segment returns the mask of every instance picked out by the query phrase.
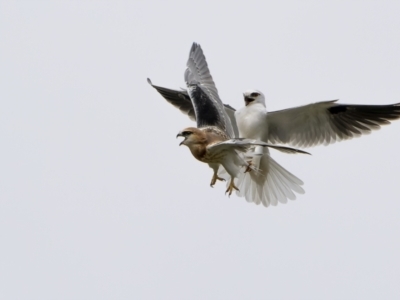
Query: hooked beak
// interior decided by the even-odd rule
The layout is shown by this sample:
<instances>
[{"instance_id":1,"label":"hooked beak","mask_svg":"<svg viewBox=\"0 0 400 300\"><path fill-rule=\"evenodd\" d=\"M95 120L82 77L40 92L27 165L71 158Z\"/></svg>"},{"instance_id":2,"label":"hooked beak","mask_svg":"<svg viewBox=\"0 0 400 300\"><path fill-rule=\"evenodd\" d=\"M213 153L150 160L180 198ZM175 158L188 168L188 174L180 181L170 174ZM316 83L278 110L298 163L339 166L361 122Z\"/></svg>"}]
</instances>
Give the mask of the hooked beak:
<instances>
[{"instance_id":1,"label":"hooked beak","mask_svg":"<svg viewBox=\"0 0 400 300\"><path fill-rule=\"evenodd\" d=\"M179 132L176 137L176 138L180 137L184 137L181 132ZM178 145L181 146L182 145L185 140L185 139Z\"/></svg>"},{"instance_id":2,"label":"hooked beak","mask_svg":"<svg viewBox=\"0 0 400 300\"><path fill-rule=\"evenodd\" d=\"M244 97L245 105L246 106L251 103L251 102L255 100L256 99L250 98L252 97L246 96L244 93Z\"/></svg>"}]
</instances>

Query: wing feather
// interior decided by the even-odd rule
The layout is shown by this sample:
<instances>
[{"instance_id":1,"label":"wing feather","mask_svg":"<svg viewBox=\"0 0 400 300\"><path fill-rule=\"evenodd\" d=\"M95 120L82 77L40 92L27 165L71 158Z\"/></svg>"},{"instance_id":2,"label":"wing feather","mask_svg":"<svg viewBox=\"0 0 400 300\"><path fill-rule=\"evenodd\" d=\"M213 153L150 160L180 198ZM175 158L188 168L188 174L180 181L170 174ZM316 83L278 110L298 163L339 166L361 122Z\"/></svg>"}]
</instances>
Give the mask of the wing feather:
<instances>
[{"instance_id":1,"label":"wing feather","mask_svg":"<svg viewBox=\"0 0 400 300\"><path fill-rule=\"evenodd\" d=\"M171 104L189 117L192 121L196 121L195 111L191 100L187 91L185 90L174 90L158 86L152 84L151 80L148 77L147 82L154 88ZM235 109L228 104L224 104L224 109L226 114L229 118L234 132L234 137L239 137L238 129L235 117Z\"/></svg>"},{"instance_id":2,"label":"wing feather","mask_svg":"<svg viewBox=\"0 0 400 300\"><path fill-rule=\"evenodd\" d=\"M240 138L236 138L234 139L230 139L225 141L212 144L206 147L207 149L212 151L226 149L234 149L241 152L245 152L249 150L250 147L255 146L260 146L267 147L289 154L306 154L311 155L307 152L302 150L283 146L274 145L260 141L252 139Z\"/></svg>"},{"instance_id":3,"label":"wing feather","mask_svg":"<svg viewBox=\"0 0 400 300\"><path fill-rule=\"evenodd\" d=\"M279 111L271 112L267 114L267 121L268 131L265 140L274 143L286 143L293 146L308 147L317 145L334 143L336 141L346 140L366 134L378 129L383 125L387 125L392 121L400 118L400 103L388 105L356 105L340 104L334 103L338 100L332 100L307 105Z\"/></svg>"},{"instance_id":4,"label":"wing feather","mask_svg":"<svg viewBox=\"0 0 400 300\"><path fill-rule=\"evenodd\" d=\"M230 137L234 137L235 133L229 117L226 113L222 102L219 97L217 89L211 75L204 55L200 45L193 43L192 48L191 48L184 77L188 88L188 93L192 101L196 115L197 127L199 128L207 126L215 126L227 133Z\"/></svg>"},{"instance_id":5,"label":"wing feather","mask_svg":"<svg viewBox=\"0 0 400 300\"><path fill-rule=\"evenodd\" d=\"M148 78L147 80L149 84L159 92L167 101L168 102L178 109L183 113L189 116L189 117L192 121L196 121L196 119L193 105L188 94L186 90L174 90L158 86L152 84L151 80Z\"/></svg>"}]
</instances>

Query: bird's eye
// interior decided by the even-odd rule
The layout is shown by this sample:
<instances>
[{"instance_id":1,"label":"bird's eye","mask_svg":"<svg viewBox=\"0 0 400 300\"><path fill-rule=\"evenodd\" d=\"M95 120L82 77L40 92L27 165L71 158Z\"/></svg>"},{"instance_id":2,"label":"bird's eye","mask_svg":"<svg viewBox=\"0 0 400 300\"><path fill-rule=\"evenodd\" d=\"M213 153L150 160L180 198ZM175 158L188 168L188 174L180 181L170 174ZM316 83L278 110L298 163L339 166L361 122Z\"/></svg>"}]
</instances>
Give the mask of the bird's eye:
<instances>
[{"instance_id":1,"label":"bird's eye","mask_svg":"<svg viewBox=\"0 0 400 300\"><path fill-rule=\"evenodd\" d=\"M193 133L190 131L184 131L183 130L182 135L187 136Z\"/></svg>"},{"instance_id":2,"label":"bird's eye","mask_svg":"<svg viewBox=\"0 0 400 300\"><path fill-rule=\"evenodd\" d=\"M251 97L255 97L259 96L259 93L254 92L250 94Z\"/></svg>"}]
</instances>

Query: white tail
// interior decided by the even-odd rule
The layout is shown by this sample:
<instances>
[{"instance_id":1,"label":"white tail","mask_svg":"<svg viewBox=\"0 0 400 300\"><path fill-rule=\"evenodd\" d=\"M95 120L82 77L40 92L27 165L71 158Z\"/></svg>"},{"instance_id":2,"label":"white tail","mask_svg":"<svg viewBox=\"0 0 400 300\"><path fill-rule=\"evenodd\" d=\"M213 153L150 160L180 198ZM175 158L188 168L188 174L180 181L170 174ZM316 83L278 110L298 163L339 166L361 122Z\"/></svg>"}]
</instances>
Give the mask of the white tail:
<instances>
[{"instance_id":1,"label":"white tail","mask_svg":"<svg viewBox=\"0 0 400 300\"><path fill-rule=\"evenodd\" d=\"M235 185L240 189L236 193L238 196L243 197L249 202L253 202L257 205L261 203L267 207L271 205L275 206L279 203L287 203L287 199L293 200L297 199L295 193L304 194L304 189L300 186L304 184L301 180L278 164L269 154L269 151L267 147L256 146L252 159L252 166L256 168L248 172L244 173L244 170L238 174L238 177L235 181ZM223 177L224 170L220 173Z\"/></svg>"}]
</instances>

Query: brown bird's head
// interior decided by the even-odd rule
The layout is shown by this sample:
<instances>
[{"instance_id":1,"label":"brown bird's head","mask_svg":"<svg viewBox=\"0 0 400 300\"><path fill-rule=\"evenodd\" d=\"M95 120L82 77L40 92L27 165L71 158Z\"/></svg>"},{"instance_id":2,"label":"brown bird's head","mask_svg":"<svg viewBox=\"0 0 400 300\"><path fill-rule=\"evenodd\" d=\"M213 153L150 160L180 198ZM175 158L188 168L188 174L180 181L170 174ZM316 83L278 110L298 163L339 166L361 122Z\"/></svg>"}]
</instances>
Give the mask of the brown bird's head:
<instances>
[{"instance_id":1,"label":"brown bird's head","mask_svg":"<svg viewBox=\"0 0 400 300\"><path fill-rule=\"evenodd\" d=\"M205 133L197 128L192 127L188 127L178 133L177 137L184 137L184 140L178 145L185 145L189 147L189 148L194 145L197 144L205 143L206 142L206 138Z\"/></svg>"}]
</instances>

